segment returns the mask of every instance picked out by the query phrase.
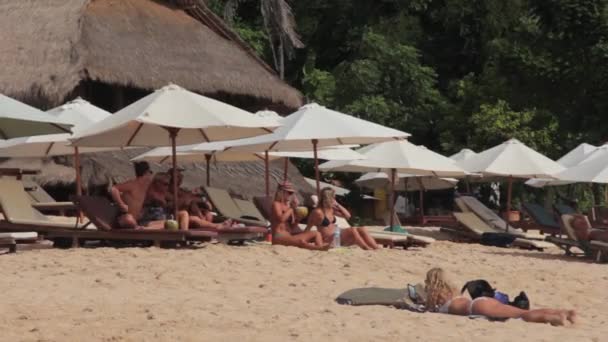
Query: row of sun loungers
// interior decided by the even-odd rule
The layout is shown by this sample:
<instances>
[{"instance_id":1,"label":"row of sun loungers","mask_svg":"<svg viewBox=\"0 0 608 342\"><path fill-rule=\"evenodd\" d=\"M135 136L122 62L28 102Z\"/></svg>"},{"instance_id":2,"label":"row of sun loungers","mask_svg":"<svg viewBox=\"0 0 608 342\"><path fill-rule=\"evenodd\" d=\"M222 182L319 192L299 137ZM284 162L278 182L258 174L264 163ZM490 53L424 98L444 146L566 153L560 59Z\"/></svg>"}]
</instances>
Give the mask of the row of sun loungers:
<instances>
[{"instance_id":1,"label":"row of sun loungers","mask_svg":"<svg viewBox=\"0 0 608 342\"><path fill-rule=\"evenodd\" d=\"M475 198L470 196L462 196L455 199L455 205L461 212L454 212L454 216L459 225L457 228L442 227L442 231L460 236L475 241L481 241L485 234L500 234L513 237L512 245L517 247L529 249L542 250L546 248L552 247L552 244L542 241L542 237L527 234L521 230L510 225L507 231L507 223L493 211L485 206Z\"/></svg>"}]
</instances>

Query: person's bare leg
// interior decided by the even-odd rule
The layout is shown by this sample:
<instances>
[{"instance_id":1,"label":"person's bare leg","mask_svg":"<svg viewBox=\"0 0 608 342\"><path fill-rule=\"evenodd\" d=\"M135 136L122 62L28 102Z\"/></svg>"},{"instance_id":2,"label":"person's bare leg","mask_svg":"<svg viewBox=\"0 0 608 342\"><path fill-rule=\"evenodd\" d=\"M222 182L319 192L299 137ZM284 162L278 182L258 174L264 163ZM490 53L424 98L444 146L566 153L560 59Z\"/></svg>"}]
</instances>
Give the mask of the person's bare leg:
<instances>
[{"instance_id":1,"label":"person's bare leg","mask_svg":"<svg viewBox=\"0 0 608 342\"><path fill-rule=\"evenodd\" d=\"M164 229L165 225L165 220L157 220L153 221L149 221L147 225L143 227L143 229L152 230L157 230Z\"/></svg>"},{"instance_id":2,"label":"person's bare leg","mask_svg":"<svg viewBox=\"0 0 608 342\"><path fill-rule=\"evenodd\" d=\"M503 304L492 298L488 298L483 300L479 300L474 303L472 309L472 314L496 318L521 318L525 321L539 323L549 323L553 325L564 325L567 318L565 312L557 311L559 312L548 311L543 309L533 310L525 310L509 305Z\"/></svg>"},{"instance_id":3,"label":"person's bare leg","mask_svg":"<svg viewBox=\"0 0 608 342\"><path fill-rule=\"evenodd\" d=\"M359 228L355 228L366 243L369 246L373 249L378 249L380 248L373 237L371 236L365 227L357 227Z\"/></svg>"},{"instance_id":4,"label":"person's bare leg","mask_svg":"<svg viewBox=\"0 0 608 342\"><path fill-rule=\"evenodd\" d=\"M189 228L189 219L190 219L188 211L184 210L182 210L178 212L178 217L177 217L179 224L180 231L181 230L188 230Z\"/></svg>"},{"instance_id":5,"label":"person's bare leg","mask_svg":"<svg viewBox=\"0 0 608 342\"><path fill-rule=\"evenodd\" d=\"M306 232L297 236L293 236L285 234L278 236L273 237L272 243L275 245L281 245L288 246L297 247L310 250L325 250L329 249L329 245L316 246L316 245L308 242L302 235L308 233L316 233L314 232ZM307 234L308 239L310 239L310 234Z\"/></svg>"},{"instance_id":6,"label":"person's bare leg","mask_svg":"<svg viewBox=\"0 0 608 342\"><path fill-rule=\"evenodd\" d=\"M355 228L349 228L345 229L342 229L342 233L341 244L342 242L345 246L348 245L355 244L361 248L365 250L369 250L372 248L371 247L367 245L363 238L359 235L358 230Z\"/></svg>"},{"instance_id":7,"label":"person's bare leg","mask_svg":"<svg viewBox=\"0 0 608 342\"><path fill-rule=\"evenodd\" d=\"M190 226L193 228L214 229L220 229L223 227L219 224L213 223L202 218L198 216L193 215L189 217Z\"/></svg>"},{"instance_id":8,"label":"person's bare leg","mask_svg":"<svg viewBox=\"0 0 608 342\"><path fill-rule=\"evenodd\" d=\"M139 226L137 222L134 217L130 214L124 214L119 217L117 221L118 225L122 228L129 228L134 229L138 227Z\"/></svg>"},{"instance_id":9,"label":"person's bare leg","mask_svg":"<svg viewBox=\"0 0 608 342\"><path fill-rule=\"evenodd\" d=\"M596 240L606 242L608 242L608 231L600 230L594 229L596 230L591 230L591 232L589 234L589 240Z\"/></svg>"}]
</instances>

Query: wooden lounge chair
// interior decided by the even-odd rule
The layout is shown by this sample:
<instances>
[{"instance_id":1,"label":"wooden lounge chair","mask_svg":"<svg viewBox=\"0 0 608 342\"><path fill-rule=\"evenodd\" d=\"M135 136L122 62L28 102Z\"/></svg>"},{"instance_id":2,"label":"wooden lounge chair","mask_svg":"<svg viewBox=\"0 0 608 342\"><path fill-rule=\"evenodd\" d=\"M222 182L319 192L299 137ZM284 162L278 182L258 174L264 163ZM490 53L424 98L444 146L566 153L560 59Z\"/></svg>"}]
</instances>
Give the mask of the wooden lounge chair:
<instances>
[{"instance_id":1,"label":"wooden lounge chair","mask_svg":"<svg viewBox=\"0 0 608 342\"><path fill-rule=\"evenodd\" d=\"M415 245L413 240L409 238L407 234L398 233L384 232L383 229L385 227L371 227L367 226L366 228L371 237L379 244L385 247L391 248L400 247L406 249L410 247ZM345 218L336 216L336 225L341 228L351 228L351 226Z\"/></svg>"},{"instance_id":2,"label":"wooden lounge chair","mask_svg":"<svg viewBox=\"0 0 608 342\"><path fill-rule=\"evenodd\" d=\"M23 182L24 188L31 199L33 207L38 210L42 212L58 212L60 215L65 216L65 212L69 210L75 210L76 208L75 203L68 201L58 202L45 191L44 189L34 182L25 180Z\"/></svg>"},{"instance_id":3,"label":"wooden lounge chair","mask_svg":"<svg viewBox=\"0 0 608 342\"><path fill-rule=\"evenodd\" d=\"M4 177L0 179L0 206L4 215L4 220L0 220L0 231L9 232L35 232L43 234L50 231L72 229L76 228L78 224L76 218L73 218L72 222L61 222L53 221L32 207L29 197L25 191L22 182L14 178Z\"/></svg>"},{"instance_id":4,"label":"wooden lounge chair","mask_svg":"<svg viewBox=\"0 0 608 342\"><path fill-rule=\"evenodd\" d=\"M204 186L203 188L215 208L222 217L251 226L265 227L269 224L264 220L260 220L254 216L251 216L246 213L242 212L238 205L226 190Z\"/></svg>"},{"instance_id":5,"label":"wooden lounge chair","mask_svg":"<svg viewBox=\"0 0 608 342\"><path fill-rule=\"evenodd\" d=\"M386 235L387 233L394 234L399 234L402 236L406 235L413 245L420 246L426 246L432 243L436 240L430 237L417 235L409 233L399 232L394 232L390 231L390 212L387 212L384 216L384 222L386 226L384 227L369 227L371 230L384 232ZM399 227L403 227L398 217L395 212L393 224Z\"/></svg>"},{"instance_id":6,"label":"wooden lounge chair","mask_svg":"<svg viewBox=\"0 0 608 342\"><path fill-rule=\"evenodd\" d=\"M15 253L17 250L17 244L27 244L36 242L38 237L37 233L33 232L17 232L15 233L0 233L0 248L8 248L8 253Z\"/></svg>"},{"instance_id":7,"label":"wooden lounge chair","mask_svg":"<svg viewBox=\"0 0 608 342\"><path fill-rule=\"evenodd\" d=\"M465 235L469 238L476 241L480 241L484 233L498 233L505 234L504 230L497 229L488 224L474 213L459 213L455 212L454 216L464 230L460 231L454 229L444 230L445 232ZM552 244L542 241L532 240L526 239L523 235L515 234L509 234L515 237L512 245L518 247L528 249L535 249L541 251L552 246Z\"/></svg>"},{"instance_id":8,"label":"wooden lounge chair","mask_svg":"<svg viewBox=\"0 0 608 342\"><path fill-rule=\"evenodd\" d=\"M243 214L247 217L251 217L260 222L264 222L267 223L263 226L269 226L270 224L258 209L255 204L251 201L241 199L233 198L234 202Z\"/></svg>"},{"instance_id":9,"label":"wooden lounge chair","mask_svg":"<svg viewBox=\"0 0 608 342\"><path fill-rule=\"evenodd\" d=\"M605 257L608 251L608 243L601 241L597 241L593 240L589 241L583 241L579 240L571 223L571 221L576 214L565 214L561 216L561 223L563 230L567 236L566 238L547 237L547 240L557 245L565 251L566 255L571 256L582 255L594 259L598 262L602 261ZM583 216L587 222L588 227L592 228L587 216ZM583 252L581 253L577 253L571 249L575 247Z\"/></svg>"},{"instance_id":10,"label":"wooden lounge chair","mask_svg":"<svg viewBox=\"0 0 608 342\"><path fill-rule=\"evenodd\" d=\"M525 219L517 226L525 231L532 229L537 229L543 234L557 235L561 234L561 227L559 223L555 218L552 213L548 211L543 207L535 203L530 203L524 202L521 207L521 210L525 217L531 218L529 220Z\"/></svg>"},{"instance_id":11,"label":"wooden lounge chair","mask_svg":"<svg viewBox=\"0 0 608 342\"><path fill-rule=\"evenodd\" d=\"M153 242L155 246L161 246L161 243L166 242L209 241L218 235L214 232L202 231L180 230L150 229L125 229L117 228L116 221L120 211L107 199L103 197L89 196L78 196L74 201L78 208L98 229L55 230L47 233L47 238L52 239L59 247L78 247L81 242L88 240L110 240L133 241L142 241Z\"/></svg>"}]
</instances>

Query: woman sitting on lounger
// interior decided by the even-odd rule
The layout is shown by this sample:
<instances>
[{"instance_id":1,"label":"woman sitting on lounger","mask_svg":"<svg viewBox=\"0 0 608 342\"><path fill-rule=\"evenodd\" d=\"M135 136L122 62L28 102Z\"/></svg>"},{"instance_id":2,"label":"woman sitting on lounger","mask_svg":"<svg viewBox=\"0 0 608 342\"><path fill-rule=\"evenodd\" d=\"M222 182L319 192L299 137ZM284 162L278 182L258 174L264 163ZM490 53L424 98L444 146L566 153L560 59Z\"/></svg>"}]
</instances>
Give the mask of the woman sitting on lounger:
<instances>
[{"instance_id":1,"label":"woman sitting on lounger","mask_svg":"<svg viewBox=\"0 0 608 342\"><path fill-rule=\"evenodd\" d=\"M321 189L319 201L317 207L309 214L306 231L309 231L314 225L320 231L325 242L331 242L333 239L333 235L336 228L336 216L341 216L348 220L351 216L348 210L336 202L335 197L335 191L328 187ZM372 238L364 227L353 227L351 228L341 228L341 239L340 244L343 246L357 245L363 249L367 250L378 249L379 247L373 238Z\"/></svg>"},{"instance_id":2,"label":"woman sitting on lounger","mask_svg":"<svg viewBox=\"0 0 608 342\"><path fill-rule=\"evenodd\" d=\"M433 268L427 272L425 283L425 288L427 296L426 307L431 311L448 314L468 316L473 315L479 315L494 318L520 318L527 322L544 323L549 323L553 325L563 325L568 321L574 324L576 317L576 312L572 310L548 309L525 310L512 306L504 304L493 298L487 297L479 297L472 300L459 294L458 291L448 279L444 270L440 268Z\"/></svg>"},{"instance_id":3,"label":"woman sitting on lounger","mask_svg":"<svg viewBox=\"0 0 608 342\"><path fill-rule=\"evenodd\" d=\"M272 241L273 244L289 246L294 246L307 249L316 250L328 250L329 244L324 244L320 233L315 231L309 231L296 234L292 234L292 226L297 223L296 216L294 210L297 206L297 201L293 200L295 190L289 182L284 182L279 184L272 204L271 217L271 227L273 236Z\"/></svg>"}]
</instances>

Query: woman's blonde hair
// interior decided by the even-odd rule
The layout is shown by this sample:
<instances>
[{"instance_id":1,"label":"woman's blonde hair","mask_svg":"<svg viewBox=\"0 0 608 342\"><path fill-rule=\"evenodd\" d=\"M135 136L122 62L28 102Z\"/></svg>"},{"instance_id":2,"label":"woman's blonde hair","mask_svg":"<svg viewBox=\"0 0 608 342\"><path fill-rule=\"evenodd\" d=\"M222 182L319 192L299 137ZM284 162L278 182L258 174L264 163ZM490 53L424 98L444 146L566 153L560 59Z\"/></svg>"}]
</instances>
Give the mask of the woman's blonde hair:
<instances>
[{"instance_id":1,"label":"woman's blonde hair","mask_svg":"<svg viewBox=\"0 0 608 342\"><path fill-rule=\"evenodd\" d=\"M450 280L446 277L446 272L441 268L436 267L429 270L426 275L425 284L425 291L427 296L426 305L427 309L433 311L435 310L453 297L454 293L457 291Z\"/></svg>"},{"instance_id":2,"label":"woman's blonde hair","mask_svg":"<svg viewBox=\"0 0 608 342\"><path fill-rule=\"evenodd\" d=\"M332 207L334 199L335 193L333 189L329 187L324 187L326 188L321 189L318 203L317 208L323 208L328 209Z\"/></svg>"}]
</instances>

